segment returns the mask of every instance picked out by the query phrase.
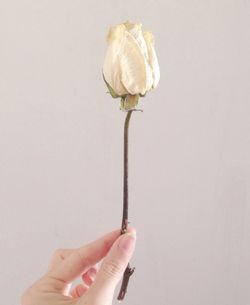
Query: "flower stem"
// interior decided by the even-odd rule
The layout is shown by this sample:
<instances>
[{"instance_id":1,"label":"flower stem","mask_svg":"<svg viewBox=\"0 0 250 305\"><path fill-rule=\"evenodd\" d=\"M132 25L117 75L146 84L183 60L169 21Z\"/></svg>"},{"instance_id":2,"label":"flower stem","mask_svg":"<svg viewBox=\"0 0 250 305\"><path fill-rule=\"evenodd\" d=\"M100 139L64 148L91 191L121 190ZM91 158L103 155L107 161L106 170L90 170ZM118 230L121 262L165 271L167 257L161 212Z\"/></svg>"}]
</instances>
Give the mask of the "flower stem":
<instances>
[{"instance_id":1,"label":"flower stem","mask_svg":"<svg viewBox=\"0 0 250 305\"><path fill-rule=\"evenodd\" d=\"M129 124L132 112L131 110L127 112L127 114L124 126L124 154L123 159L124 157L123 164L124 168L123 177L123 213L121 230L121 234L122 234L126 233L128 224L128 142Z\"/></svg>"},{"instance_id":2,"label":"flower stem","mask_svg":"<svg viewBox=\"0 0 250 305\"><path fill-rule=\"evenodd\" d=\"M132 109L127 112L127 115L125 120L124 129L124 167L123 188L123 212L121 230L121 234L125 234L127 232L128 222L128 139L129 123L131 116L132 112L136 110L137 109ZM130 277L133 273L135 269L136 268L131 268L129 264L128 264L123 276L122 284L120 290L119 294L117 298L119 301L123 300L127 291L127 287L129 282Z\"/></svg>"}]
</instances>

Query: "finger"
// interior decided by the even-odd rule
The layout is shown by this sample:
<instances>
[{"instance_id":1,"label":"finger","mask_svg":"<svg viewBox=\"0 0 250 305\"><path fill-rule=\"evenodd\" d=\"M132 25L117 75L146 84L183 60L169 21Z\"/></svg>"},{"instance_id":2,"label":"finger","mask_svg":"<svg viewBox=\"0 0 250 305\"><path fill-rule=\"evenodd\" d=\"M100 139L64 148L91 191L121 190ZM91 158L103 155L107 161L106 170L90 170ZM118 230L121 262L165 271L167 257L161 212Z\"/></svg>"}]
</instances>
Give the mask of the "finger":
<instances>
[{"instance_id":1,"label":"finger","mask_svg":"<svg viewBox=\"0 0 250 305\"><path fill-rule=\"evenodd\" d=\"M87 271L87 272L82 275L82 279L86 285L87 284L88 286L92 285L92 284L95 280L97 272L97 269L93 267L91 268Z\"/></svg>"},{"instance_id":2,"label":"finger","mask_svg":"<svg viewBox=\"0 0 250 305\"><path fill-rule=\"evenodd\" d=\"M92 293L97 296L101 299L113 298L114 291L125 270L132 255L135 247L136 237L136 233L134 229L130 229L128 233L124 234L118 238L112 247L108 254L104 260L102 265L98 273L95 281L89 290L89 293Z\"/></svg>"},{"instance_id":3,"label":"finger","mask_svg":"<svg viewBox=\"0 0 250 305\"><path fill-rule=\"evenodd\" d=\"M82 284L77 285L75 288L74 288L70 294L73 298L78 298L82 296L88 289L88 287Z\"/></svg>"},{"instance_id":4,"label":"finger","mask_svg":"<svg viewBox=\"0 0 250 305\"><path fill-rule=\"evenodd\" d=\"M82 274L86 272L90 267L94 265L104 257L120 234L120 230L116 230L109 233L99 239L84 246L74 250L70 255L63 260L61 264L56 266L49 271L49 275L57 279L63 283L67 283L71 282Z\"/></svg>"},{"instance_id":5,"label":"finger","mask_svg":"<svg viewBox=\"0 0 250 305\"><path fill-rule=\"evenodd\" d=\"M69 256L75 249L65 249L59 248L61 249L57 249L53 254L50 262L48 267L48 271L50 270L59 264Z\"/></svg>"}]
</instances>

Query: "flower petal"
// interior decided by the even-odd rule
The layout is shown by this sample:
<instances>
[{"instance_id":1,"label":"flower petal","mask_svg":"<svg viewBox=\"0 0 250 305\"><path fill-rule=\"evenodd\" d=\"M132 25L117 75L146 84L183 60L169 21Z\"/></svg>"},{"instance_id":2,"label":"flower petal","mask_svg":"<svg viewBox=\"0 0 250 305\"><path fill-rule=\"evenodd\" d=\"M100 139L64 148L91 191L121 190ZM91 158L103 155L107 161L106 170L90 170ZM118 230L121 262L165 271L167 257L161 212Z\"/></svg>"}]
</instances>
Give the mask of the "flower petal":
<instances>
[{"instance_id":1,"label":"flower petal","mask_svg":"<svg viewBox=\"0 0 250 305\"><path fill-rule=\"evenodd\" d=\"M149 66L147 60L144 55L137 41L130 32L126 31L122 42L122 46L119 54L120 58L122 77L122 82L124 86L130 94L134 95L135 94L145 94L148 88L151 88L153 81L151 68Z\"/></svg>"},{"instance_id":2,"label":"flower petal","mask_svg":"<svg viewBox=\"0 0 250 305\"><path fill-rule=\"evenodd\" d=\"M154 88L158 85L160 78L160 70L158 61L154 46L154 37L152 33L150 32L145 32L144 31L143 36L147 45L148 52L149 58L149 64L152 70L153 76L153 83L152 88Z\"/></svg>"},{"instance_id":3,"label":"flower petal","mask_svg":"<svg viewBox=\"0 0 250 305\"><path fill-rule=\"evenodd\" d=\"M112 26L109 30L107 37L107 41L109 45L110 44L114 42L120 42L122 39L126 30L126 28L124 24L119 24L115 26Z\"/></svg>"},{"instance_id":4,"label":"flower petal","mask_svg":"<svg viewBox=\"0 0 250 305\"><path fill-rule=\"evenodd\" d=\"M128 92L121 82L121 69L119 59L119 55L121 48L121 42L123 39L125 32L125 27L122 23L121 25L115 26L110 28L107 38L108 43L108 47L107 49L103 67L103 74L106 81L112 88L114 90L117 95L123 95L128 94Z\"/></svg>"}]
</instances>

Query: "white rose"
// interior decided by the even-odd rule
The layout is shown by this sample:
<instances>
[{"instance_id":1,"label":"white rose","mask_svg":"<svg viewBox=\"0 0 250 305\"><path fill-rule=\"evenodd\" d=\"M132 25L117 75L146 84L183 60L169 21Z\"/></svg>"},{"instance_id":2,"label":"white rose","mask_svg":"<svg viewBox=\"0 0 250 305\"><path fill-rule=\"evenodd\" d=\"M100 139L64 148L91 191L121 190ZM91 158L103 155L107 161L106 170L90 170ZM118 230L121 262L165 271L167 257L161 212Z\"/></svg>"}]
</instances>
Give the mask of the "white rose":
<instances>
[{"instance_id":1,"label":"white rose","mask_svg":"<svg viewBox=\"0 0 250 305\"><path fill-rule=\"evenodd\" d=\"M159 65L154 47L154 38L152 32L142 32L142 25L127 22L122 24L117 25L110 28L107 39L108 45L106 56L104 61L103 72L104 78L110 92L113 97L122 97L123 100L130 98L134 99L136 98L131 96L137 96L137 102L140 94L140 96L144 96L147 92L156 87L159 81L160 77Z\"/></svg>"}]
</instances>

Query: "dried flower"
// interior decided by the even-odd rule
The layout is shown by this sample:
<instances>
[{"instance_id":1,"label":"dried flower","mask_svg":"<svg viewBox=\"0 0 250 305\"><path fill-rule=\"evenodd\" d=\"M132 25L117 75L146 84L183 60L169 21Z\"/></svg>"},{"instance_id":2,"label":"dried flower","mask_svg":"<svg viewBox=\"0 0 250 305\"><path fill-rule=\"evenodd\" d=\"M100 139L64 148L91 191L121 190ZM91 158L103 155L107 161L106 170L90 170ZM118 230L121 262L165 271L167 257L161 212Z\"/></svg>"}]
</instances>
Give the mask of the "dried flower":
<instances>
[{"instance_id":1,"label":"dried flower","mask_svg":"<svg viewBox=\"0 0 250 305\"><path fill-rule=\"evenodd\" d=\"M144 96L149 91L155 88L159 82L160 76L159 66L154 46L154 38L152 33L147 31L143 32L142 29L142 24L135 24L128 22L117 25L110 28L107 38L108 46L103 68L103 76L112 97L117 98L121 98L121 109L126 110L134 109L138 102L140 96Z\"/></svg>"}]
</instances>

